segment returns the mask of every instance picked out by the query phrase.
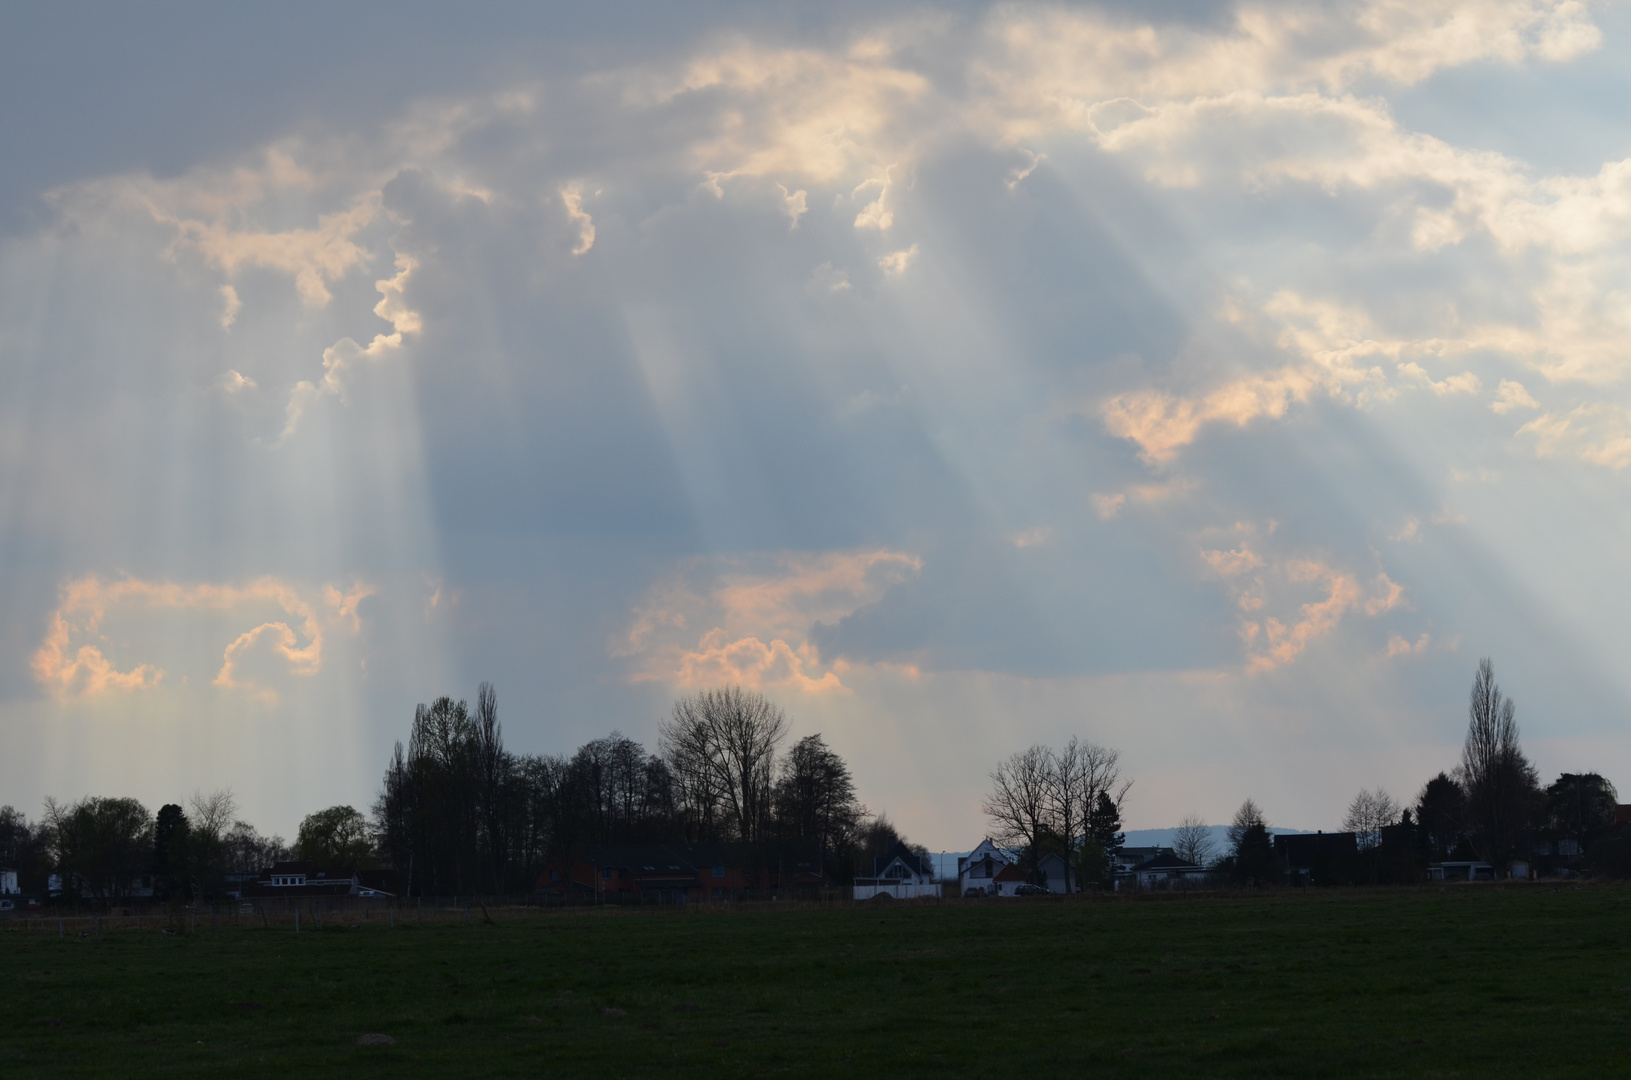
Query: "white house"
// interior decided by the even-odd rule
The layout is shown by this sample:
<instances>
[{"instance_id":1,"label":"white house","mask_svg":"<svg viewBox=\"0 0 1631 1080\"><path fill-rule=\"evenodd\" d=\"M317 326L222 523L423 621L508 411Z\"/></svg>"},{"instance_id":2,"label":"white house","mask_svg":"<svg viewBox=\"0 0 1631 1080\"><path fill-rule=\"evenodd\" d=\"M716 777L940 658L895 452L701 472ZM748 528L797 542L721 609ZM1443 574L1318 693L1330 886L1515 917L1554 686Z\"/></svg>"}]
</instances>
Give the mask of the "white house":
<instances>
[{"instance_id":1,"label":"white house","mask_svg":"<svg viewBox=\"0 0 1631 1080\"><path fill-rule=\"evenodd\" d=\"M856 900L868 900L881 895L887 895L895 899L912 899L939 896L939 886L934 882L930 862L896 841L885 857L874 859L874 875L870 878L856 878L853 884L852 896Z\"/></svg>"},{"instance_id":2,"label":"white house","mask_svg":"<svg viewBox=\"0 0 1631 1080\"><path fill-rule=\"evenodd\" d=\"M1067 863L1060 854L1050 853L1038 860L1037 871L1040 881L1049 893L1064 895L1067 891L1066 884ZM1081 884L1075 880L1076 874L1071 874L1072 884L1079 889Z\"/></svg>"},{"instance_id":3,"label":"white house","mask_svg":"<svg viewBox=\"0 0 1631 1080\"><path fill-rule=\"evenodd\" d=\"M998 847L987 837L971 853L958 859L959 895L993 896L1011 896L1018 885L1026 883L1029 879L1019 868L1016 852ZM1050 852L1039 861L1037 868L1040 883L1051 893L1062 894L1066 893L1066 864L1063 856Z\"/></svg>"},{"instance_id":4,"label":"white house","mask_svg":"<svg viewBox=\"0 0 1631 1080\"><path fill-rule=\"evenodd\" d=\"M1162 849L1161 853L1132 867L1125 875L1117 874L1116 886L1119 890L1125 881L1140 889L1201 886L1208 878L1211 873L1205 868L1182 859L1168 849Z\"/></svg>"},{"instance_id":5,"label":"white house","mask_svg":"<svg viewBox=\"0 0 1631 1080\"><path fill-rule=\"evenodd\" d=\"M0 895L20 893L18 874L16 870L8 868L0 868Z\"/></svg>"},{"instance_id":6,"label":"white house","mask_svg":"<svg viewBox=\"0 0 1631 1080\"><path fill-rule=\"evenodd\" d=\"M996 876L1014 860L1010 853L996 846L990 838L985 838L970 854L958 858L959 895L969 895L971 889L975 895L997 895Z\"/></svg>"}]
</instances>

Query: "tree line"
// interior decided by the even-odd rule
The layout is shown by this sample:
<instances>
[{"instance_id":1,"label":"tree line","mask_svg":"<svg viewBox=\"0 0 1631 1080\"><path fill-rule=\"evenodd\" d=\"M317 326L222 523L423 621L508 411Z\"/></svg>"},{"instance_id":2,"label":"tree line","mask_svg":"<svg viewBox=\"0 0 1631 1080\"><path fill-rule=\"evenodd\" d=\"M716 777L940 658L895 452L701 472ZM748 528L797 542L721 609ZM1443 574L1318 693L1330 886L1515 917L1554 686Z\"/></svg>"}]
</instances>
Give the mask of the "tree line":
<instances>
[{"instance_id":1,"label":"tree line","mask_svg":"<svg viewBox=\"0 0 1631 1080\"><path fill-rule=\"evenodd\" d=\"M571 755L518 755L504 749L495 693L484 683L473 708L445 697L417 708L407 744L394 749L372 817L379 857L392 868L399 892L430 894L530 891L541 874L600 844L737 842L765 852L777 844L798 843L818 850L827 877L841 882L870 871L870 861L902 838L884 816L870 814L857 798L850 768L819 734L806 735L781 752L790 732L786 713L762 695L735 686L706 690L677 700L659 729L656 753L617 731L585 744Z\"/></svg>"},{"instance_id":2,"label":"tree line","mask_svg":"<svg viewBox=\"0 0 1631 1080\"><path fill-rule=\"evenodd\" d=\"M1314 866L1313 878L1320 883L1406 883L1424 879L1429 865L1458 862L1488 864L1495 876L1508 876L1519 862L1544 870L1574 873L1583 870L1607 877L1631 877L1631 843L1616 822L1617 793L1612 782L1595 772L1563 773L1547 787L1521 745L1515 702L1500 690L1490 658L1478 664L1469 695L1467 727L1459 763L1427 780L1411 805L1402 805L1381 787L1359 791L1349 804L1341 826L1354 837L1354 856ZM1223 851L1212 851L1211 831L1197 815L1186 816L1175 835L1173 847L1180 857L1242 883L1282 880L1287 869L1277 861L1266 818L1249 798L1234 815Z\"/></svg>"},{"instance_id":3,"label":"tree line","mask_svg":"<svg viewBox=\"0 0 1631 1080\"><path fill-rule=\"evenodd\" d=\"M713 688L677 700L659 730L655 753L615 730L564 755L516 754L505 748L493 686L481 684L474 704L446 697L416 707L405 744L396 743L369 815L349 806L333 806L304 817L292 846L277 836L263 836L239 817L230 792L194 796L187 805L165 804L155 815L134 798L89 797L70 804L47 800L43 819L33 823L11 806L0 807L0 865L18 867L25 891L44 894L50 874L72 884L82 896L106 903L149 887L159 899L193 900L224 895L231 876L255 873L291 858L375 872L398 895L529 894L546 874L601 844L735 842L764 853L790 843L819 853L828 880L843 882L872 873L871 862L905 840L883 814L872 814L859 802L849 765L816 733L791 741L787 715L764 696L738 687Z\"/></svg>"}]
</instances>

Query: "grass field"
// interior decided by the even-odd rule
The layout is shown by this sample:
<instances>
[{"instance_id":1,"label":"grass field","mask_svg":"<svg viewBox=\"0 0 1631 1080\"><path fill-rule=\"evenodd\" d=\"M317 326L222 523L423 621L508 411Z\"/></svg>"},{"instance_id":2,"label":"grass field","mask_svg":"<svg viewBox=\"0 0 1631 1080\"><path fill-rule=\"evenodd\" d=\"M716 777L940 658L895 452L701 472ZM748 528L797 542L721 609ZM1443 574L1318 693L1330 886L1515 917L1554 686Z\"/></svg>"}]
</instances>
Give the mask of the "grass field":
<instances>
[{"instance_id":1,"label":"grass field","mask_svg":"<svg viewBox=\"0 0 1631 1080\"><path fill-rule=\"evenodd\" d=\"M793 908L579 910L428 926L218 929L171 937L151 928L64 941L0 926L0 1077L384 1075L418 1076L1057 1075L1335 1076L1624 1075L1631 1072L1631 895L1627 888L1473 887L1431 890L1333 891L1151 900L992 901ZM362 1034L388 1034L395 1044L358 1046Z\"/></svg>"}]
</instances>

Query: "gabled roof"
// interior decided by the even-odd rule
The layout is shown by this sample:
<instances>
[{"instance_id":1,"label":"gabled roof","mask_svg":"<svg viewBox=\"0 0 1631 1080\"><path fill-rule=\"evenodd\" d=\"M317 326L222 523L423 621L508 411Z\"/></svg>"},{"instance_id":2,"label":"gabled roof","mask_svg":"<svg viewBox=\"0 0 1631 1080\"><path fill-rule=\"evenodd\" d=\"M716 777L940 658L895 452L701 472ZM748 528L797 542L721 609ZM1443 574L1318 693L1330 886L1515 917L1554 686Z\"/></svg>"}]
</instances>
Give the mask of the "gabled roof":
<instances>
[{"instance_id":1,"label":"gabled roof","mask_svg":"<svg viewBox=\"0 0 1631 1080\"><path fill-rule=\"evenodd\" d=\"M883 857L873 859L874 876L880 876L897 858L912 874L922 877L932 877L932 873L916 853L897 840L892 845Z\"/></svg>"},{"instance_id":2,"label":"gabled roof","mask_svg":"<svg viewBox=\"0 0 1631 1080\"><path fill-rule=\"evenodd\" d=\"M1018 863L1008 863L995 876L993 880L1000 882L1022 882L1026 881L1026 875L1019 867Z\"/></svg>"}]
</instances>

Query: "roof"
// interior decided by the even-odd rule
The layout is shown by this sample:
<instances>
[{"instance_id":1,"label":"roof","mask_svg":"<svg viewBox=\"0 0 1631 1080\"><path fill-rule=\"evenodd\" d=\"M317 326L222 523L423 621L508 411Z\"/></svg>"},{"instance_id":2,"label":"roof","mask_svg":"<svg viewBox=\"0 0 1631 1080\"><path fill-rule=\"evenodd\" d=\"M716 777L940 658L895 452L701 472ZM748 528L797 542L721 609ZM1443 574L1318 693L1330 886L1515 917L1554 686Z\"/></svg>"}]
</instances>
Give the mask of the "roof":
<instances>
[{"instance_id":1,"label":"roof","mask_svg":"<svg viewBox=\"0 0 1631 1080\"><path fill-rule=\"evenodd\" d=\"M1027 876L1019 867L1017 863L1008 863L994 877L993 881L1017 881L1022 882L1026 880Z\"/></svg>"},{"instance_id":2,"label":"roof","mask_svg":"<svg viewBox=\"0 0 1631 1080\"><path fill-rule=\"evenodd\" d=\"M1164 852L1172 851L1170 847L1154 846L1125 846L1117 854L1119 858L1133 864L1153 858Z\"/></svg>"},{"instance_id":3,"label":"roof","mask_svg":"<svg viewBox=\"0 0 1631 1080\"><path fill-rule=\"evenodd\" d=\"M910 872L921 877L933 877L932 872L924 863L916 853L896 839L883 857L873 859L874 876L878 875L898 858Z\"/></svg>"}]
</instances>

